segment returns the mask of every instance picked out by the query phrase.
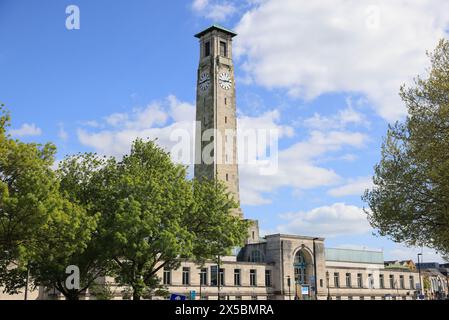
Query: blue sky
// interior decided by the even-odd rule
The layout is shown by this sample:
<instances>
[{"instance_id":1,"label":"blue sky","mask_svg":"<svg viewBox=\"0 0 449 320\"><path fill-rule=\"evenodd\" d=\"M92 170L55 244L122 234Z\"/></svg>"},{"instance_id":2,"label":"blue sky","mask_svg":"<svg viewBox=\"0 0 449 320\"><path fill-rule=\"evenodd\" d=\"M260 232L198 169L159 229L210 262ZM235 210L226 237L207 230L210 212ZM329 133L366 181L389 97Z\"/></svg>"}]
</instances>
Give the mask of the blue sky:
<instances>
[{"instance_id":1,"label":"blue sky","mask_svg":"<svg viewBox=\"0 0 449 320\"><path fill-rule=\"evenodd\" d=\"M439 38L448 36L449 10L444 0L410 3L379 0L364 4L359 1L251 0L241 1L196 0L192 1L94 0L50 1L0 0L0 99L10 109L13 119L11 134L27 141L54 142L58 148L58 158L81 151L91 151L118 156L128 151L130 141L136 137L158 137L162 145L169 146L170 132L177 128L190 128L194 113L198 44L193 35L213 23L219 23L238 32L234 45L239 126L277 128L282 133L279 142L279 170L274 176L260 176L243 166L241 170L242 207L247 218L259 219L263 233L283 232L326 237L326 246L383 249L387 260L414 258L420 249L406 248L387 239L373 236L362 209L361 193L369 186L374 164L379 160L381 143L388 123L401 119L406 112L397 94L400 85L423 73L428 64L425 52L434 48ZM80 30L67 30L65 9L72 4L80 8ZM439 260L438 255L424 247L425 260Z\"/></svg>"}]
</instances>

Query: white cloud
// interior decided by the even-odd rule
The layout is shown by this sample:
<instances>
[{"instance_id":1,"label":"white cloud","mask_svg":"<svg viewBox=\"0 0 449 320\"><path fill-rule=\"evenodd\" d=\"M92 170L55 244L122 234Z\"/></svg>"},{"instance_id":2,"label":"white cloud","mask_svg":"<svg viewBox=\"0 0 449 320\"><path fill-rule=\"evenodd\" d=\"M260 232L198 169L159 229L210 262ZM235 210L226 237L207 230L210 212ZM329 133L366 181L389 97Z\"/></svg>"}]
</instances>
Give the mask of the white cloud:
<instances>
[{"instance_id":1,"label":"white cloud","mask_svg":"<svg viewBox=\"0 0 449 320\"><path fill-rule=\"evenodd\" d=\"M154 102L143 108L136 108L128 113L116 113L109 116L105 117L105 123L101 124L96 121L90 121L86 124L94 123L97 130L93 131L82 128L78 128L77 133L80 143L95 149L97 153L119 157L125 154L129 153L131 144L136 138L151 139L157 139L159 145L170 151L172 147L177 141L171 140L171 135L179 129L183 130L193 136L195 108L192 104L178 101L174 96L170 95L165 100L158 102Z\"/></svg>"},{"instance_id":2,"label":"white cloud","mask_svg":"<svg viewBox=\"0 0 449 320\"><path fill-rule=\"evenodd\" d=\"M271 175L261 175L259 165L249 164L240 165L241 200L243 204L250 205L259 205L258 201L252 203L251 199L255 199L254 195L258 193L260 198L263 198L263 194L272 192L281 187L292 187L298 190L310 189L323 186L331 186L340 182L341 178L335 171L318 165L317 162L324 156L329 153L340 151L343 147L362 148L369 137L358 132L332 131L325 133L318 131L312 131L305 140L298 142L287 148L279 151L278 158L278 169ZM264 198L264 203L268 202L270 198ZM246 198L246 195L251 195L251 198Z\"/></svg>"},{"instance_id":3,"label":"white cloud","mask_svg":"<svg viewBox=\"0 0 449 320\"><path fill-rule=\"evenodd\" d=\"M304 212L290 213L281 215L281 218L287 222L277 227L278 232L290 234L297 234L314 236L331 237L346 235L364 234L368 233L371 229L363 209L352 205L347 205L343 203L336 203L332 205L320 207Z\"/></svg>"},{"instance_id":4,"label":"white cloud","mask_svg":"<svg viewBox=\"0 0 449 320\"><path fill-rule=\"evenodd\" d=\"M32 124L24 123L20 128L16 129L11 129L9 132L12 136L16 137L35 136L39 136L42 134L42 130L35 125L34 123Z\"/></svg>"},{"instance_id":5,"label":"white cloud","mask_svg":"<svg viewBox=\"0 0 449 320\"><path fill-rule=\"evenodd\" d=\"M224 21L234 14L236 13L237 9L234 4L229 1L222 1L212 0L214 1L206 0L194 0L192 4L192 8L195 13L204 17L208 19L220 22Z\"/></svg>"},{"instance_id":6,"label":"white cloud","mask_svg":"<svg viewBox=\"0 0 449 320\"><path fill-rule=\"evenodd\" d=\"M405 108L398 95L399 86L424 70L428 63L425 52L434 48L439 38L447 36L446 30L449 24L449 2L442 0L421 1L389 0L380 0L368 3L356 0L329 0L317 1L295 0L266 0L248 10L235 28L239 35L236 39L235 54L243 59L242 64L248 75L258 84L268 88L285 88L291 95L312 99L324 93L335 92L354 92L364 94L380 115L390 121L404 115Z\"/></svg>"},{"instance_id":7,"label":"white cloud","mask_svg":"<svg viewBox=\"0 0 449 320\"><path fill-rule=\"evenodd\" d=\"M167 113L163 110L161 110L161 103L155 102L143 108L137 108L132 111L132 113L115 113L105 118L107 124L111 126L118 127L125 127L131 129L135 129L139 130L142 129L149 128L155 125L161 125L165 124L168 119Z\"/></svg>"},{"instance_id":8,"label":"white cloud","mask_svg":"<svg viewBox=\"0 0 449 320\"><path fill-rule=\"evenodd\" d=\"M386 260L413 260L417 263L417 253L423 253L422 260L424 262L430 262L447 263L438 253L433 250L429 248L408 247L398 244L394 248L386 250L384 254Z\"/></svg>"},{"instance_id":9,"label":"white cloud","mask_svg":"<svg viewBox=\"0 0 449 320\"><path fill-rule=\"evenodd\" d=\"M333 188L328 191L328 194L334 197L357 196L362 196L365 190L372 186L372 177L360 177L356 179L350 179L343 185Z\"/></svg>"},{"instance_id":10,"label":"white cloud","mask_svg":"<svg viewBox=\"0 0 449 320\"><path fill-rule=\"evenodd\" d=\"M58 136L61 140L66 141L67 141L68 137L68 135L67 131L66 131L63 123L59 123L58 126L59 128L58 132Z\"/></svg>"},{"instance_id":11,"label":"white cloud","mask_svg":"<svg viewBox=\"0 0 449 320\"><path fill-rule=\"evenodd\" d=\"M261 175L261 163L255 164L247 163L239 165L241 201L243 205L260 205L270 203L271 199L266 193L271 193L282 187L292 187L299 191L324 186L333 186L341 181L341 177L331 169L318 165L319 160L322 156L339 151L343 148L363 148L368 137L361 133L335 130L324 132L312 130L306 138L278 152L276 158L278 166L271 175ZM139 137L143 138L158 139L158 143L169 152L178 141L171 138L173 133L181 130L189 135L189 144L190 150L188 159L184 158L182 162L187 165L193 163L194 148L195 108L192 104L178 100L175 96L171 95L159 103L151 103L148 107L136 109L128 113L114 114L105 118L105 124L98 124L100 128L94 129L79 128L77 132L78 138L81 144L92 148L99 153L118 157L129 152L132 141ZM239 132L244 132L248 129L255 129L276 130L280 139L294 137L294 130L291 126L281 124L281 117L278 110L273 110L264 113L257 117L239 116L238 121ZM239 144L239 157L244 153L240 151L246 147ZM258 150L257 156L264 154L265 150Z\"/></svg>"},{"instance_id":12,"label":"white cloud","mask_svg":"<svg viewBox=\"0 0 449 320\"><path fill-rule=\"evenodd\" d=\"M308 118L303 121L304 126L308 128L323 130L330 129L344 129L349 125L358 126L369 127L370 123L366 118L364 114L361 113L354 108L352 104L351 98L347 98L346 103L347 104L346 108L339 110L337 114L329 117L323 116L316 112L312 117Z\"/></svg>"}]
</instances>

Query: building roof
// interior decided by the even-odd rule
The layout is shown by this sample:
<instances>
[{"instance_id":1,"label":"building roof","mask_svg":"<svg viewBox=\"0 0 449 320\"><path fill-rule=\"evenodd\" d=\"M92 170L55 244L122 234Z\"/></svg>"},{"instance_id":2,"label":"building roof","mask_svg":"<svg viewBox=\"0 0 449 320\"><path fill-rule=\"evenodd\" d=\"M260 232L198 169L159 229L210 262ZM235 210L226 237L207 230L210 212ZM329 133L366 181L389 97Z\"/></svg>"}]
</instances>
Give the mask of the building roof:
<instances>
[{"instance_id":1,"label":"building roof","mask_svg":"<svg viewBox=\"0 0 449 320\"><path fill-rule=\"evenodd\" d=\"M380 264L384 265L383 255L382 251L355 250L351 249L329 248L325 248L325 257L327 261L348 262L359 263Z\"/></svg>"},{"instance_id":2,"label":"building roof","mask_svg":"<svg viewBox=\"0 0 449 320\"><path fill-rule=\"evenodd\" d=\"M234 37L238 34L233 31L222 26L215 24L195 35L195 37L200 38L205 34L215 30L221 31L230 35L232 36L230 37Z\"/></svg>"}]
</instances>

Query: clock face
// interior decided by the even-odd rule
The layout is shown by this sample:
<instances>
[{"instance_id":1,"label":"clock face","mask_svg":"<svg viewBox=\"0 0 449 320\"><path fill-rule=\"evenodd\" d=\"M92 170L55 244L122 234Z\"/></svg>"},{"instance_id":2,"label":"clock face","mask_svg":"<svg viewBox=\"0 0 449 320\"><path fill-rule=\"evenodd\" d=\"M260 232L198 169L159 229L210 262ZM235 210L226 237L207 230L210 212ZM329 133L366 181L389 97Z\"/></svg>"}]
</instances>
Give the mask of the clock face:
<instances>
[{"instance_id":1,"label":"clock face","mask_svg":"<svg viewBox=\"0 0 449 320\"><path fill-rule=\"evenodd\" d=\"M222 72L219 76L219 83L222 88L226 90L229 90L232 86L232 81L230 75L226 72Z\"/></svg>"},{"instance_id":2,"label":"clock face","mask_svg":"<svg viewBox=\"0 0 449 320\"><path fill-rule=\"evenodd\" d=\"M211 81L210 80L210 76L208 72L202 72L199 79L199 87L203 92L207 90L210 86Z\"/></svg>"}]
</instances>

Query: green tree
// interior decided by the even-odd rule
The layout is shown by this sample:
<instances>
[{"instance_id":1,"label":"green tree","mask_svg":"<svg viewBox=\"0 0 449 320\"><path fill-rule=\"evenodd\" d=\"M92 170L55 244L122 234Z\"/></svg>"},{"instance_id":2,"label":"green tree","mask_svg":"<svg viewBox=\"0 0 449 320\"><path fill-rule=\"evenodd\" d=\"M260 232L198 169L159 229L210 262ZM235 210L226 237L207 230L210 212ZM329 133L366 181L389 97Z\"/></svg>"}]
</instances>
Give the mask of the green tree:
<instances>
[{"instance_id":1,"label":"green tree","mask_svg":"<svg viewBox=\"0 0 449 320\"><path fill-rule=\"evenodd\" d=\"M441 40L434 52L430 53L431 67L426 78L417 77L413 86L409 88L402 86L400 94L408 109L406 121L390 126L382 146L381 161L375 166L374 187L366 191L363 198L369 206L368 216L371 224L383 236L388 236L397 242L403 242L412 246L427 246L435 249L445 255L449 255L449 93L449 41Z\"/></svg>"},{"instance_id":2,"label":"green tree","mask_svg":"<svg viewBox=\"0 0 449 320\"><path fill-rule=\"evenodd\" d=\"M59 279L59 283L65 283L65 270L67 266L74 264L72 257L78 253L83 252L96 224L97 217L88 217L84 209L61 195L59 191L59 182L52 168L56 149L54 145L50 144L41 145L32 143L25 143L10 138L6 133L10 120L9 115L2 106L0 113L0 253L0 283L8 293L16 293L23 288L29 272L35 285L48 285L53 284L53 279ZM66 293L61 286L61 292Z\"/></svg>"},{"instance_id":3,"label":"green tree","mask_svg":"<svg viewBox=\"0 0 449 320\"><path fill-rule=\"evenodd\" d=\"M106 198L100 193L110 191L104 187L103 181L105 181L103 168L107 164L107 160L90 153L67 156L61 163L56 173L58 178L60 189L60 193L70 201L83 209L90 220L91 224L85 227L85 231L89 232L90 236L84 244L84 250L76 252L69 257L70 264L78 266L80 273L80 288L75 290L66 290L64 279L57 277L49 278L47 275L47 286L54 287L64 294L67 298L76 300L89 289L96 284L95 281L110 274L113 266L109 250L109 243L108 239L110 232L104 227L103 210L108 205L101 201ZM42 265L42 271L46 271L45 261ZM59 275L56 272L52 275Z\"/></svg>"},{"instance_id":4,"label":"green tree","mask_svg":"<svg viewBox=\"0 0 449 320\"><path fill-rule=\"evenodd\" d=\"M193 244L193 256L200 264L206 259L215 259L217 256L229 254L232 247L241 245L248 236L248 232L249 224L230 213L239 205L232 200L232 195L226 190L226 186L221 182L216 180L204 180L193 180L193 190L194 200L192 208L186 214L184 223L188 228L189 232L195 235L195 240Z\"/></svg>"},{"instance_id":5,"label":"green tree","mask_svg":"<svg viewBox=\"0 0 449 320\"><path fill-rule=\"evenodd\" d=\"M56 148L51 144L41 145L29 143L23 143L17 140L13 140L6 132L10 124L10 115L1 104L0 111L0 248L1 252L0 259L0 282L5 288L5 292L14 293L24 286L29 258L37 244L36 240L47 220L52 209L52 203L48 201L56 192L54 176L51 169Z\"/></svg>"},{"instance_id":6,"label":"green tree","mask_svg":"<svg viewBox=\"0 0 449 320\"><path fill-rule=\"evenodd\" d=\"M164 267L175 269L179 267L181 259L194 258L201 260L226 251L242 242L246 231L242 233L245 223L229 216L229 210L236 206L225 193L223 187L218 185L194 183L186 179L186 168L172 163L169 155L152 141L146 142L137 139L133 144L130 155L125 156L121 162L109 161L104 170L108 179L104 184L108 186L109 191L102 193L106 197L104 202L107 206L105 215L106 227L111 233L111 246L114 251L114 260L117 266L117 283L131 287L134 301L156 290L161 290L160 283L156 273Z\"/></svg>"}]
</instances>

